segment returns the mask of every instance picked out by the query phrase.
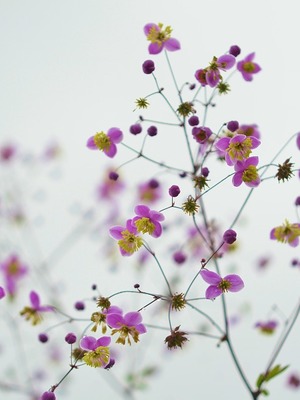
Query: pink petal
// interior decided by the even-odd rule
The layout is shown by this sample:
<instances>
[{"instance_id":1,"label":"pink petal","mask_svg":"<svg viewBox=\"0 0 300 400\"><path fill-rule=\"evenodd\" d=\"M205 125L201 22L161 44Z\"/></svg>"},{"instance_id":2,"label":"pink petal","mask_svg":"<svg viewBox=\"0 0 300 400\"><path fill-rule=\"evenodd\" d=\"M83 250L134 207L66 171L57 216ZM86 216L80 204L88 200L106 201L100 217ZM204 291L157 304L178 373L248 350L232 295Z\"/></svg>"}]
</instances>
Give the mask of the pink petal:
<instances>
[{"instance_id":1,"label":"pink petal","mask_svg":"<svg viewBox=\"0 0 300 400\"><path fill-rule=\"evenodd\" d=\"M164 42L164 44L165 48L169 51L175 51L180 49L181 47L181 46L178 40L174 38L169 38L168 40Z\"/></svg>"},{"instance_id":2,"label":"pink petal","mask_svg":"<svg viewBox=\"0 0 300 400\"><path fill-rule=\"evenodd\" d=\"M96 343L96 339L94 337L90 336L84 336L80 341L80 347L85 350L93 350L97 347L95 347Z\"/></svg>"},{"instance_id":3,"label":"pink petal","mask_svg":"<svg viewBox=\"0 0 300 400\"><path fill-rule=\"evenodd\" d=\"M152 221L155 227L155 228L151 235L152 237L157 238L161 236L162 232L162 227L160 223L155 221Z\"/></svg>"},{"instance_id":4,"label":"pink petal","mask_svg":"<svg viewBox=\"0 0 300 400\"><path fill-rule=\"evenodd\" d=\"M230 139L229 137L225 137L220 139L215 143L215 147L218 149L222 151L226 151L226 150L228 147L230 143Z\"/></svg>"},{"instance_id":5,"label":"pink petal","mask_svg":"<svg viewBox=\"0 0 300 400\"><path fill-rule=\"evenodd\" d=\"M121 233L122 232L127 229L121 226L115 226L111 228L110 227L109 232L110 234L113 238L118 240L123 239L123 237Z\"/></svg>"},{"instance_id":6,"label":"pink petal","mask_svg":"<svg viewBox=\"0 0 300 400\"><path fill-rule=\"evenodd\" d=\"M125 324L128 326L135 326L141 323L142 319L142 317L140 313L138 312L128 312L124 317Z\"/></svg>"},{"instance_id":7,"label":"pink petal","mask_svg":"<svg viewBox=\"0 0 300 400\"><path fill-rule=\"evenodd\" d=\"M141 334L146 333L147 331L146 327L142 324L139 324L135 326L136 330Z\"/></svg>"},{"instance_id":8,"label":"pink petal","mask_svg":"<svg viewBox=\"0 0 300 400\"><path fill-rule=\"evenodd\" d=\"M86 145L89 149L93 150L97 150L98 148L95 143L94 138L94 136L90 137L87 141L87 144Z\"/></svg>"},{"instance_id":9,"label":"pink petal","mask_svg":"<svg viewBox=\"0 0 300 400\"><path fill-rule=\"evenodd\" d=\"M210 284L216 285L220 283L222 279L218 274L212 271L210 271L206 269L201 269L200 272L199 272L204 281Z\"/></svg>"},{"instance_id":10,"label":"pink petal","mask_svg":"<svg viewBox=\"0 0 300 400\"><path fill-rule=\"evenodd\" d=\"M144 205L138 205L134 208L134 212L139 216L144 217L149 217L150 208L148 206Z\"/></svg>"},{"instance_id":11,"label":"pink petal","mask_svg":"<svg viewBox=\"0 0 300 400\"><path fill-rule=\"evenodd\" d=\"M149 54L158 54L162 51L163 47L164 46L157 43L151 43L148 47Z\"/></svg>"},{"instance_id":12,"label":"pink petal","mask_svg":"<svg viewBox=\"0 0 300 400\"><path fill-rule=\"evenodd\" d=\"M39 296L35 291L31 291L29 297L30 297L30 301L32 306L34 309L38 309L40 306L40 300Z\"/></svg>"},{"instance_id":13,"label":"pink petal","mask_svg":"<svg viewBox=\"0 0 300 400\"><path fill-rule=\"evenodd\" d=\"M163 214L159 212L152 210L151 210L149 214L150 219L153 220L157 221L161 221L165 220L165 218Z\"/></svg>"},{"instance_id":14,"label":"pink petal","mask_svg":"<svg viewBox=\"0 0 300 400\"><path fill-rule=\"evenodd\" d=\"M241 185L243 181L242 180L242 176L243 172L241 171L235 173L232 179L232 182L235 187L237 187Z\"/></svg>"},{"instance_id":15,"label":"pink petal","mask_svg":"<svg viewBox=\"0 0 300 400\"><path fill-rule=\"evenodd\" d=\"M270 239L275 239L276 241L275 233L275 229L277 228L273 228L270 233Z\"/></svg>"},{"instance_id":16,"label":"pink petal","mask_svg":"<svg viewBox=\"0 0 300 400\"><path fill-rule=\"evenodd\" d=\"M216 286L212 285L213 286L209 286L206 291L205 296L208 299L213 299L217 297L222 294L222 290Z\"/></svg>"},{"instance_id":17,"label":"pink petal","mask_svg":"<svg viewBox=\"0 0 300 400\"><path fill-rule=\"evenodd\" d=\"M116 146L113 142L109 145L111 146L107 149L104 149L103 151L108 157L113 158L117 152L117 148Z\"/></svg>"},{"instance_id":18,"label":"pink petal","mask_svg":"<svg viewBox=\"0 0 300 400\"><path fill-rule=\"evenodd\" d=\"M119 143L121 142L123 138L123 134L122 131L118 128L113 127L108 130L107 134L113 143Z\"/></svg>"},{"instance_id":19,"label":"pink petal","mask_svg":"<svg viewBox=\"0 0 300 400\"><path fill-rule=\"evenodd\" d=\"M229 281L231 285L229 289L230 292L237 292L244 288L244 284L243 280L237 275L235 274L231 274L224 277L224 280Z\"/></svg>"},{"instance_id":20,"label":"pink petal","mask_svg":"<svg viewBox=\"0 0 300 400\"><path fill-rule=\"evenodd\" d=\"M4 288L0 286L0 299L1 299L5 297L5 292Z\"/></svg>"},{"instance_id":21,"label":"pink petal","mask_svg":"<svg viewBox=\"0 0 300 400\"><path fill-rule=\"evenodd\" d=\"M122 315L118 313L114 314L107 314L106 320L107 324L113 328L117 328L118 329L122 327L125 323L124 319Z\"/></svg>"},{"instance_id":22,"label":"pink petal","mask_svg":"<svg viewBox=\"0 0 300 400\"><path fill-rule=\"evenodd\" d=\"M149 32L150 32L151 28L155 27L156 30L159 31L159 27L155 24L153 23L149 23L145 25L143 30L144 30L145 35L148 36Z\"/></svg>"},{"instance_id":23,"label":"pink petal","mask_svg":"<svg viewBox=\"0 0 300 400\"><path fill-rule=\"evenodd\" d=\"M111 338L107 336L104 336L98 339L97 340L95 344L95 348L102 346L104 347L109 346L110 342L111 342Z\"/></svg>"}]
</instances>

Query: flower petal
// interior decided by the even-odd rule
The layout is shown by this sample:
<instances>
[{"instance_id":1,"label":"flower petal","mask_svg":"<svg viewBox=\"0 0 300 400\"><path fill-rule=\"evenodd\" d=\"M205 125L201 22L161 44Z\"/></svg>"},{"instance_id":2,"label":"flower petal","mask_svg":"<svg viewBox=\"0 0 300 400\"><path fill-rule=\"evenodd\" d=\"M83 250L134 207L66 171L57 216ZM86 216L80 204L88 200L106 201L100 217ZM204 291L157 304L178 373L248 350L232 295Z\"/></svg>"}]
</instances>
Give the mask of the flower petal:
<instances>
[{"instance_id":1,"label":"flower petal","mask_svg":"<svg viewBox=\"0 0 300 400\"><path fill-rule=\"evenodd\" d=\"M118 128L113 127L108 130L107 134L113 143L119 143L121 142L123 138L123 134L122 131Z\"/></svg>"},{"instance_id":2,"label":"flower petal","mask_svg":"<svg viewBox=\"0 0 300 400\"><path fill-rule=\"evenodd\" d=\"M124 317L125 324L128 326L135 326L141 323L142 319L142 315L138 312L128 312Z\"/></svg>"},{"instance_id":3,"label":"flower petal","mask_svg":"<svg viewBox=\"0 0 300 400\"><path fill-rule=\"evenodd\" d=\"M96 343L96 339L94 337L90 336L84 336L80 341L80 347L85 350L93 350L97 347L95 347Z\"/></svg>"},{"instance_id":4,"label":"flower petal","mask_svg":"<svg viewBox=\"0 0 300 400\"><path fill-rule=\"evenodd\" d=\"M115 144L113 143L111 143L108 149L104 149L103 151L108 157L112 158L116 155L117 151L117 148Z\"/></svg>"},{"instance_id":5,"label":"flower petal","mask_svg":"<svg viewBox=\"0 0 300 400\"><path fill-rule=\"evenodd\" d=\"M94 138L94 136L90 137L87 141L86 145L89 149L93 150L97 150L98 148L95 143Z\"/></svg>"},{"instance_id":6,"label":"flower petal","mask_svg":"<svg viewBox=\"0 0 300 400\"><path fill-rule=\"evenodd\" d=\"M102 346L104 347L109 346L109 345L111 341L111 337L105 336L102 337L96 340L95 347L96 348Z\"/></svg>"},{"instance_id":7,"label":"flower petal","mask_svg":"<svg viewBox=\"0 0 300 400\"><path fill-rule=\"evenodd\" d=\"M237 292L244 288L244 283L242 279L238 275L234 274L231 274L224 277L224 280L229 281L231 285L229 289L227 289L231 292Z\"/></svg>"},{"instance_id":8,"label":"flower petal","mask_svg":"<svg viewBox=\"0 0 300 400\"><path fill-rule=\"evenodd\" d=\"M162 51L163 47L164 46L157 43L151 43L148 47L149 54L158 54Z\"/></svg>"},{"instance_id":9,"label":"flower petal","mask_svg":"<svg viewBox=\"0 0 300 400\"><path fill-rule=\"evenodd\" d=\"M118 240L123 239L123 237L121 233L122 232L127 229L121 226L115 226L111 228L110 227L109 232L110 234L113 238Z\"/></svg>"},{"instance_id":10,"label":"flower petal","mask_svg":"<svg viewBox=\"0 0 300 400\"><path fill-rule=\"evenodd\" d=\"M117 313L113 314L113 313L111 314L107 314L106 319L107 324L113 328L119 329L125 322L123 317L121 314Z\"/></svg>"},{"instance_id":11,"label":"flower petal","mask_svg":"<svg viewBox=\"0 0 300 400\"><path fill-rule=\"evenodd\" d=\"M40 305L40 300L39 296L35 291L31 291L29 297L30 297L30 301L33 308L35 309L39 309Z\"/></svg>"},{"instance_id":12,"label":"flower petal","mask_svg":"<svg viewBox=\"0 0 300 400\"><path fill-rule=\"evenodd\" d=\"M213 299L217 297L222 294L222 290L216 286L212 285L208 287L206 291L205 296L208 299Z\"/></svg>"},{"instance_id":13,"label":"flower petal","mask_svg":"<svg viewBox=\"0 0 300 400\"><path fill-rule=\"evenodd\" d=\"M210 284L216 285L220 283L222 279L217 273L204 269L203 269L199 272L204 281Z\"/></svg>"},{"instance_id":14,"label":"flower petal","mask_svg":"<svg viewBox=\"0 0 300 400\"><path fill-rule=\"evenodd\" d=\"M144 205L138 205L134 208L134 212L139 216L144 217L149 217L149 214L150 210L148 206Z\"/></svg>"},{"instance_id":15,"label":"flower petal","mask_svg":"<svg viewBox=\"0 0 300 400\"><path fill-rule=\"evenodd\" d=\"M170 38L164 42L164 44L165 48L169 51L176 51L180 49L181 47L180 42L176 39L174 38Z\"/></svg>"}]
</instances>

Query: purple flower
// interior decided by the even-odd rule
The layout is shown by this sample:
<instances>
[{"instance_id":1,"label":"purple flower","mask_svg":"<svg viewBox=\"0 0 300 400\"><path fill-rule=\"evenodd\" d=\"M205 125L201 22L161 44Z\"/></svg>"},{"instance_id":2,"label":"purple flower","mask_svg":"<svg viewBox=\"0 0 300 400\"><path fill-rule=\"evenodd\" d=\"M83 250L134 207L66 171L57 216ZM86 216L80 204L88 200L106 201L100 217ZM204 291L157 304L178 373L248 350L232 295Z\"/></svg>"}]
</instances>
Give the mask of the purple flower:
<instances>
[{"instance_id":1,"label":"purple flower","mask_svg":"<svg viewBox=\"0 0 300 400\"><path fill-rule=\"evenodd\" d=\"M141 237L137 235L138 231L132 219L128 219L126 223L126 227L119 226L115 226L109 229L110 234L114 239L118 240L118 244L120 249L121 254L124 256L130 256L142 246L143 242Z\"/></svg>"},{"instance_id":2,"label":"purple flower","mask_svg":"<svg viewBox=\"0 0 300 400\"><path fill-rule=\"evenodd\" d=\"M146 60L142 65L143 72L146 74L151 74L155 69L155 65L153 61L151 60Z\"/></svg>"},{"instance_id":3,"label":"purple flower","mask_svg":"<svg viewBox=\"0 0 300 400\"><path fill-rule=\"evenodd\" d=\"M110 361L110 354L109 345L111 341L111 338L107 336L104 336L98 339L91 336L84 336L80 341L80 345L81 349L86 350L86 352L82 358L84 362L88 365L92 367L105 367Z\"/></svg>"},{"instance_id":4,"label":"purple flower","mask_svg":"<svg viewBox=\"0 0 300 400\"><path fill-rule=\"evenodd\" d=\"M138 187L138 196L139 200L148 204L150 204L154 203L161 198L162 194L162 189L160 183L155 179L150 179L150 180L144 183L139 184Z\"/></svg>"},{"instance_id":5,"label":"purple flower","mask_svg":"<svg viewBox=\"0 0 300 400\"><path fill-rule=\"evenodd\" d=\"M255 58L255 53L253 52L244 58L244 60L238 62L237 66L237 70L240 71L245 81L252 81L253 77L253 74L255 74L262 70L261 69L261 68L257 63L253 62L254 56Z\"/></svg>"},{"instance_id":6,"label":"purple flower","mask_svg":"<svg viewBox=\"0 0 300 400\"><path fill-rule=\"evenodd\" d=\"M132 219L132 224L136 226L138 232L147 233L156 238L161 237L162 229L160 222L165 219L162 213L152 210L148 206L144 205L137 205L134 210L137 216Z\"/></svg>"},{"instance_id":7,"label":"purple flower","mask_svg":"<svg viewBox=\"0 0 300 400\"><path fill-rule=\"evenodd\" d=\"M239 186L244 182L247 186L252 187L256 187L258 186L260 182L260 178L256 167L259 161L258 157L254 156L250 157L246 160L241 161L237 161L235 165L234 166L235 171L236 171L232 179L233 185L237 187L238 186Z\"/></svg>"},{"instance_id":8,"label":"purple flower","mask_svg":"<svg viewBox=\"0 0 300 400\"><path fill-rule=\"evenodd\" d=\"M149 23L144 26L144 32L147 37L147 39L151 42L148 48L149 54L158 54L164 49L170 51L175 51L180 49L180 42L176 39L171 37L172 28L170 26L166 26L163 30L163 24L160 23L157 25L153 23Z\"/></svg>"},{"instance_id":9,"label":"purple flower","mask_svg":"<svg viewBox=\"0 0 300 400\"><path fill-rule=\"evenodd\" d=\"M145 326L142 323L142 315L138 312L129 312L123 316L121 313L111 313L107 314L106 322L112 329L113 327L112 334L119 333L119 337L115 343L120 343L124 345L127 338L127 343L131 345L131 341L129 335L133 338L134 342L139 342L139 335L144 333L147 331Z\"/></svg>"},{"instance_id":10,"label":"purple flower","mask_svg":"<svg viewBox=\"0 0 300 400\"><path fill-rule=\"evenodd\" d=\"M232 274L228 275L223 278L216 273L205 269L203 269L199 272L204 281L210 284L206 291L205 296L208 299L213 299L225 292L237 292L243 289L244 285L243 281L238 275Z\"/></svg>"},{"instance_id":11,"label":"purple flower","mask_svg":"<svg viewBox=\"0 0 300 400\"><path fill-rule=\"evenodd\" d=\"M241 124L237 132L237 133L247 135L245 136L250 136L255 137L259 140L261 135L257 125L255 124L243 124L242 126Z\"/></svg>"},{"instance_id":12,"label":"purple flower","mask_svg":"<svg viewBox=\"0 0 300 400\"><path fill-rule=\"evenodd\" d=\"M87 147L92 150L100 150L104 152L108 157L113 158L117 152L117 148L116 144L120 143L123 139L123 135L122 131L118 128L113 127L108 130L107 134L102 131L97 133L93 136L88 139L87 143Z\"/></svg>"},{"instance_id":13,"label":"purple flower","mask_svg":"<svg viewBox=\"0 0 300 400\"><path fill-rule=\"evenodd\" d=\"M42 321L42 313L50 311L54 311L54 308L51 306L45 306L41 305L39 296L35 291L31 291L29 295L31 306L25 306L23 310L20 313L20 315L25 316L26 321L27 320L32 320L32 325L36 325Z\"/></svg>"},{"instance_id":14,"label":"purple flower","mask_svg":"<svg viewBox=\"0 0 300 400\"><path fill-rule=\"evenodd\" d=\"M195 77L201 84L203 86L209 85L211 87L216 87L222 78L220 71L224 71L228 70L233 67L236 61L234 56L230 54L225 54L218 58L214 57L207 68L197 70L195 73Z\"/></svg>"},{"instance_id":15,"label":"purple flower","mask_svg":"<svg viewBox=\"0 0 300 400\"><path fill-rule=\"evenodd\" d=\"M194 127L192 130L192 134L194 138L197 142L201 144L205 143L212 134L212 131L207 127L202 126L200 127Z\"/></svg>"},{"instance_id":16,"label":"purple flower","mask_svg":"<svg viewBox=\"0 0 300 400\"><path fill-rule=\"evenodd\" d=\"M21 278L27 274L28 268L25 264L22 263L16 254L11 255L4 261L0 265L0 271L2 271L4 278L6 289L10 296L15 296L17 288L17 283Z\"/></svg>"},{"instance_id":17,"label":"purple flower","mask_svg":"<svg viewBox=\"0 0 300 400\"><path fill-rule=\"evenodd\" d=\"M298 246L299 242L300 232L300 224L298 223L291 223L290 224L288 220L284 220L286 221L280 226L273 228L270 233L270 239L275 240L276 240L283 243L287 243L291 246L294 247Z\"/></svg>"},{"instance_id":18,"label":"purple flower","mask_svg":"<svg viewBox=\"0 0 300 400\"><path fill-rule=\"evenodd\" d=\"M224 232L223 237L224 242L228 244L233 244L236 240L237 234L234 230L230 229L229 229Z\"/></svg>"},{"instance_id":19,"label":"purple flower","mask_svg":"<svg viewBox=\"0 0 300 400\"><path fill-rule=\"evenodd\" d=\"M231 166L235 164L238 161L242 161L247 159L251 153L253 149L258 147L261 142L257 138L253 137L249 137L245 135L241 134L235 134L232 138L228 137L224 137L218 140L215 144L216 148L224 153L226 163Z\"/></svg>"},{"instance_id":20,"label":"purple flower","mask_svg":"<svg viewBox=\"0 0 300 400\"><path fill-rule=\"evenodd\" d=\"M275 330L278 325L277 321L273 320L269 320L265 322L262 322L260 321L255 324L255 327L259 329L262 333L270 335L271 334L273 334Z\"/></svg>"}]
</instances>

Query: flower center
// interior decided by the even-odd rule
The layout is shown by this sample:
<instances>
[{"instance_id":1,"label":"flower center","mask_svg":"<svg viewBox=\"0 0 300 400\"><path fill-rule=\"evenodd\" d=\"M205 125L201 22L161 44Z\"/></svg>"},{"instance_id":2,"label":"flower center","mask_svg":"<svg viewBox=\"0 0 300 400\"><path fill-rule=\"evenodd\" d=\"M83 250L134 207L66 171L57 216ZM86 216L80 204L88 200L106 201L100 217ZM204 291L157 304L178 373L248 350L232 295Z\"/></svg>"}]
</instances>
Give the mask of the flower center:
<instances>
[{"instance_id":1,"label":"flower center","mask_svg":"<svg viewBox=\"0 0 300 400\"><path fill-rule=\"evenodd\" d=\"M102 367L109 363L110 356L110 352L108 347L100 346L93 351L87 351L83 357L83 361L88 365L95 368L100 367Z\"/></svg>"},{"instance_id":2,"label":"flower center","mask_svg":"<svg viewBox=\"0 0 300 400\"><path fill-rule=\"evenodd\" d=\"M300 227L296 224L290 224L287 220L284 225L276 228L274 234L277 240L284 243L289 242L289 243L294 241L299 235L300 237Z\"/></svg>"},{"instance_id":3,"label":"flower center","mask_svg":"<svg viewBox=\"0 0 300 400\"><path fill-rule=\"evenodd\" d=\"M14 261L9 264L8 269L7 271L9 275L17 275L20 270L20 264L16 261Z\"/></svg>"},{"instance_id":4,"label":"flower center","mask_svg":"<svg viewBox=\"0 0 300 400\"><path fill-rule=\"evenodd\" d=\"M228 153L231 159L236 160L242 160L248 158L252 150L251 151L252 142L251 138L247 137L243 142L231 142L228 147Z\"/></svg>"},{"instance_id":5,"label":"flower center","mask_svg":"<svg viewBox=\"0 0 300 400\"><path fill-rule=\"evenodd\" d=\"M155 226L151 221L150 219L146 217L143 217L135 221L135 223L136 227L139 232L152 234L155 228Z\"/></svg>"},{"instance_id":6,"label":"flower center","mask_svg":"<svg viewBox=\"0 0 300 400\"><path fill-rule=\"evenodd\" d=\"M252 73L255 69L255 65L251 62L247 62L243 64L243 67L244 71L249 72L247 73Z\"/></svg>"},{"instance_id":7,"label":"flower center","mask_svg":"<svg viewBox=\"0 0 300 400\"><path fill-rule=\"evenodd\" d=\"M245 182L250 182L254 181L258 178L258 174L257 169L255 166L251 165L246 169L245 169L242 176L242 180Z\"/></svg>"},{"instance_id":8,"label":"flower center","mask_svg":"<svg viewBox=\"0 0 300 400\"><path fill-rule=\"evenodd\" d=\"M94 136L94 142L98 149L101 150L108 150L111 144L110 138L108 137L109 136L102 131L101 132L97 132Z\"/></svg>"},{"instance_id":9,"label":"flower center","mask_svg":"<svg viewBox=\"0 0 300 400\"><path fill-rule=\"evenodd\" d=\"M160 23L158 24L159 30L154 26L151 28L147 36L147 40L151 41L151 43L156 43L160 45L161 45L171 37L172 28L169 26L167 26L163 31L163 24Z\"/></svg>"},{"instance_id":10,"label":"flower center","mask_svg":"<svg viewBox=\"0 0 300 400\"><path fill-rule=\"evenodd\" d=\"M228 280L222 279L220 283L218 284L218 288L222 290L223 293L228 292L229 288L230 290L231 284Z\"/></svg>"},{"instance_id":11,"label":"flower center","mask_svg":"<svg viewBox=\"0 0 300 400\"><path fill-rule=\"evenodd\" d=\"M131 345L131 341L130 336L132 337L135 343L137 343L139 340L139 333L135 327L131 327L124 325L119 329L113 329L111 333L113 336L115 333L119 333L119 337L116 341L116 343L119 343L125 345L127 338L127 342L130 346Z\"/></svg>"},{"instance_id":12,"label":"flower center","mask_svg":"<svg viewBox=\"0 0 300 400\"><path fill-rule=\"evenodd\" d=\"M118 245L126 252L131 254L138 250L142 245L142 238L132 233L127 230L125 230L121 232L123 239L122 239L118 241Z\"/></svg>"}]
</instances>

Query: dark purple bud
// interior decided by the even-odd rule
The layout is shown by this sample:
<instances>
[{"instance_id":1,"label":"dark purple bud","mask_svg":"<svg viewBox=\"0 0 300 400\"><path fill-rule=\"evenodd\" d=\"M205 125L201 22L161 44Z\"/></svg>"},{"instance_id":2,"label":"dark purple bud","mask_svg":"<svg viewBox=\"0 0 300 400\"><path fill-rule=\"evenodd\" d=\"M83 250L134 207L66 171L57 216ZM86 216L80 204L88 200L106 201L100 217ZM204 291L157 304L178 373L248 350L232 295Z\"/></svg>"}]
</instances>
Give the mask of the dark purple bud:
<instances>
[{"instance_id":1,"label":"dark purple bud","mask_svg":"<svg viewBox=\"0 0 300 400\"><path fill-rule=\"evenodd\" d=\"M229 54L234 55L232 56L237 57L241 52L241 51L240 47L236 45L232 45L229 50Z\"/></svg>"},{"instance_id":2,"label":"dark purple bud","mask_svg":"<svg viewBox=\"0 0 300 400\"><path fill-rule=\"evenodd\" d=\"M224 242L228 244L231 244L235 242L237 237L237 233L234 230L230 229L224 232L223 237Z\"/></svg>"},{"instance_id":3,"label":"dark purple bud","mask_svg":"<svg viewBox=\"0 0 300 400\"><path fill-rule=\"evenodd\" d=\"M190 85L189 88L191 90L195 89L196 85L195 83L194 83Z\"/></svg>"},{"instance_id":4,"label":"dark purple bud","mask_svg":"<svg viewBox=\"0 0 300 400\"><path fill-rule=\"evenodd\" d=\"M189 125L191 126L195 126L199 124L199 119L196 115L192 115L194 116L191 116L188 120Z\"/></svg>"},{"instance_id":5,"label":"dark purple bud","mask_svg":"<svg viewBox=\"0 0 300 400\"><path fill-rule=\"evenodd\" d=\"M227 129L232 132L234 132L239 128L239 124L238 121L229 121L227 124Z\"/></svg>"},{"instance_id":6,"label":"dark purple bud","mask_svg":"<svg viewBox=\"0 0 300 400\"><path fill-rule=\"evenodd\" d=\"M94 283L91 287L92 290L96 290L97 289L97 285L95 284Z\"/></svg>"},{"instance_id":7,"label":"dark purple bud","mask_svg":"<svg viewBox=\"0 0 300 400\"><path fill-rule=\"evenodd\" d=\"M207 167L202 167L201 170L201 175L205 177L206 178L209 174L210 171L209 170Z\"/></svg>"},{"instance_id":8,"label":"dark purple bud","mask_svg":"<svg viewBox=\"0 0 300 400\"><path fill-rule=\"evenodd\" d=\"M85 309L85 304L81 301L77 301L74 306L75 308L76 309L80 311Z\"/></svg>"},{"instance_id":9,"label":"dark purple bud","mask_svg":"<svg viewBox=\"0 0 300 400\"><path fill-rule=\"evenodd\" d=\"M293 267L298 266L298 262L300 266L300 260L299 262L296 258L291 260L291 264Z\"/></svg>"},{"instance_id":10,"label":"dark purple bud","mask_svg":"<svg viewBox=\"0 0 300 400\"><path fill-rule=\"evenodd\" d=\"M131 125L129 129L130 133L134 134L135 135L136 135L142 132L142 128L141 124L137 124L139 123Z\"/></svg>"},{"instance_id":11,"label":"dark purple bud","mask_svg":"<svg viewBox=\"0 0 300 400\"><path fill-rule=\"evenodd\" d=\"M173 254L173 259L176 263L180 265L181 264L183 264L186 260L186 256L182 251L178 251Z\"/></svg>"},{"instance_id":12,"label":"dark purple bud","mask_svg":"<svg viewBox=\"0 0 300 400\"><path fill-rule=\"evenodd\" d=\"M115 361L112 357L109 362L104 368L104 369L108 370L114 366L115 362Z\"/></svg>"},{"instance_id":13,"label":"dark purple bud","mask_svg":"<svg viewBox=\"0 0 300 400\"><path fill-rule=\"evenodd\" d=\"M56 400L56 397L54 393L55 392L49 391L45 392L44 392L41 397L41 400Z\"/></svg>"},{"instance_id":14,"label":"dark purple bud","mask_svg":"<svg viewBox=\"0 0 300 400\"><path fill-rule=\"evenodd\" d=\"M109 173L109 179L115 181L119 178L119 176L116 172L112 171Z\"/></svg>"},{"instance_id":15,"label":"dark purple bud","mask_svg":"<svg viewBox=\"0 0 300 400\"><path fill-rule=\"evenodd\" d=\"M148 135L151 136L156 136L157 134L157 127L155 126L150 126L147 130Z\"/></svg>"},{"instance_id":16,"label":"dark purple bud","mask_svg":"<svg viewBox=\"0 0 300 400\"><path fill-rule=\"evenodd\" d=\"M136 289L137 289L141 286L139 284L135 284L134 287Z\"/></svg>"},{"instance_id":17,"label":"dark purple bud","mask_svg":"<svg viewBox=\"0 0 300 400\"><path fill-rule=\"evenodd\" d=\"M49 338L47 334L45 333L40 333L38 336L39 341L42 343L44 343L48 342Z\"/></svg>"},{"instance_id":18,"label":"dark purple bud","mask_svg":"<svg viewBox=\"0 0 300 400\"><path fill-rule=\"evenodd\" d=\"M172 185L169 189L169 195L172 197L177 197L180 193L180 188L176 185Z\"/></svg>"},{"instance_id":19,"label":"dark purple bud","mask_svg":"<svg viewBox=\"0 0 300 400\"><path fill-rule=\"evenodd\" d=\"M159 182L155 179L151 179L148 184L150 188L155 189L158 187L159 187Z\"/></svg>"},{"instance_id":20,"label":"dark purple bud","mask_svg":"<svg viewBox=\"0 0 300 400\"><path fill-rule=\"evenodd\" d=\"M69 333L65 336L65 340L68 344L72 344L75 343L77 339L75 334L73 333Z\"/></svg>"},{"instance_id":21,"label":"dark purple bud","mask_svg":"<svg viewBox=\"0 0 300 400\"><path fill-rule=\"evenodd\" d=\"M155 69L155 65L153 61L151 60L146 60L142 65L143 72L146 74L151 74Z\"/></svg>"},{"instance_id":22,"label":"dark purple bud","mask_svg":"<svg viewBox=\"0 0 300 400\"><path fill-rule=\"evenodd\" d=\"M179 175L181 178L185 178L187 176L186 171L185 173L184 171L179 174Z\"/></svg>"},{"instance_id":23,"label":"dark purple bud","mask_svg":"<svg viewBox=\"0 0 300 400\"><path fill-rule=\"evenodd\" d=\"M298 206L300 206L300 196L298 196L295 201L295 205Z\"/></svg>"}]
</instances>

